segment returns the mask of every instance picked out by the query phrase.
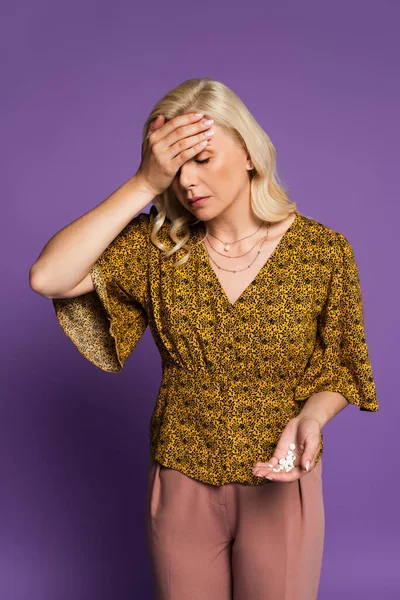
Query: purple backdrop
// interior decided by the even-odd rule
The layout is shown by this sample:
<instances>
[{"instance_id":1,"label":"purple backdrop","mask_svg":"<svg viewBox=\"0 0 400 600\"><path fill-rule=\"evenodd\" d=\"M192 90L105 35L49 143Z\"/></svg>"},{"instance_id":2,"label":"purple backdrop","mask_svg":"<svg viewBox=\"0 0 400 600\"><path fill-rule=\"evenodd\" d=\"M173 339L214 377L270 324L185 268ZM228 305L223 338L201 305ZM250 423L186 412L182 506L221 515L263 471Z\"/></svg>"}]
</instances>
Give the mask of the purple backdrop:
<instances>
[{"instance_id":1,"label":"purple backdrop","mask_svg":"<svg viewBox=\"0 0 400 600\"><path fill-rule=\"evenodd\" d=\"M149 455L149 421L160 383L161 367L158 353L148 329L120 375L104 373L83 358L59 327L51 302L30 290L27 273L47 240L57 231L98 204L136 171L139 164L142 125L151 107L168 90L191 77L210 76L227 84L242 98L277 147L277 167L300 211L347 235L355 250L363 293L367 339L381 407L379 413L366 413L351 405L324 428L324 484L326 536L319 600L396 598L400 596L397 440L400 413L396 380L399 332L398 265L399 217L397 176L399 124L399 5L388 0L319 2L198 3L138 4L133 2L27 0L1 3L2 163L4 167L2 255L2 370L0 434L1 478L0 509L0 599L7 600L120 600L153 598L144 526L145 485Z\"/></svg>"}]
</instances>

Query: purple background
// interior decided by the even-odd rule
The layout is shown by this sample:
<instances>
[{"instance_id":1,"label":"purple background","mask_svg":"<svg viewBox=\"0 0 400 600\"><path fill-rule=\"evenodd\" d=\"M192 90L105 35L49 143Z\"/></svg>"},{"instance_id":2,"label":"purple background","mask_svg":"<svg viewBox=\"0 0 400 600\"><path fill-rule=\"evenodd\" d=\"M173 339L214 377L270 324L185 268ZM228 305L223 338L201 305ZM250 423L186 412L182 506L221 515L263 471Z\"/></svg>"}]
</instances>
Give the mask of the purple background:
<instances>
[{"instance_id":1,"label":"purple background","mask_svg":"<svg viewBox=\"0 0 400 600\"><path fill-rule=\"evenodd\" d=\"M351 405L324 428L324 486L326 534L319 600L396 598L400 596L397 440L399 412L397 381L399 326L398 266L399 196L397 176L399 124L399 4L387 1L221 3L149 3L66 1L1 2L1 111L3 184L2 237L2 369L0 435L0 596L1 600L123 600L152 598L152 583L144 529L144 500L149 451L149 421L160 383L161 367L158 353L148 329L120 375L105 373L84 359L60 329L51 302L30 290L28 270L51 235L95 206L131 176L139 166L142 125L153 105L164 93L190 77L210 76L227 84L242 98L277 148L277 167L300 211L346 235L354 247L362 285L367 339L381 407L379 413L367 413Z\"/></svg>"}]
</instances>

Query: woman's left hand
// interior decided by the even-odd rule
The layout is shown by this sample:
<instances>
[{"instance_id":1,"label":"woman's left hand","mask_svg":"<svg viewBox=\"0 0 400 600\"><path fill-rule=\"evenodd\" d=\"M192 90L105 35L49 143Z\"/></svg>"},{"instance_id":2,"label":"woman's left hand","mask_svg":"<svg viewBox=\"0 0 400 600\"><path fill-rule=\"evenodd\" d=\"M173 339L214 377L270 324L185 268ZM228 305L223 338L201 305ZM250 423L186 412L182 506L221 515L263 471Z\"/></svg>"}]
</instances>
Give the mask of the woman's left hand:
<instances>
[{"instance_id":1,"label":"woman's left hand","mask_svg":"<svg viewBox=\"0 0 400 600\"><path fill-rule=\"evenodd\" d=\"M267 462L257 462L253 470L254 475L270 478L275 481L288 482L294 481L312 470L315 465L315 460L318 454L320 447L320 441L321 429L320 424L315 418L297 416L289 421L282 433L273 455ZM286 458L290 443L294 443L296 447L293 451L296 457L293 468L287 472L284 470L276 472L272 469L277 467L281 458ZM307 462L309 467L307 471Z\"/></svg>"}]
</instances>

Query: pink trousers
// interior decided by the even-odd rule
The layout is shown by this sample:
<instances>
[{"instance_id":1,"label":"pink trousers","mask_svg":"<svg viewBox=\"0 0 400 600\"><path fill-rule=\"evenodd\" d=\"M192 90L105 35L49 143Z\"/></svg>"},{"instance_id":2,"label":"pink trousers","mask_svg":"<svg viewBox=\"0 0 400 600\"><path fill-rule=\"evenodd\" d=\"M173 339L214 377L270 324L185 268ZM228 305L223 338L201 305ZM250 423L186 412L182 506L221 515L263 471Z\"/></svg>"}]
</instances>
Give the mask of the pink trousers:
<instances>
[{"instance_id":1,"label":"pink trousers","mask_svg":"<svg viewBox=\"0 0 400 600\"><path fill-rule=\"evenodd\" d=\"M237 483L215 486L191 478L176 470L165 467L150 458L146 506L146 524L156 600L317 600L324 543L325 521L322 487L322 458L314 468L299 479L289 483L275 482L261 486L244 486Z\"/></svg>"}]
</instances>

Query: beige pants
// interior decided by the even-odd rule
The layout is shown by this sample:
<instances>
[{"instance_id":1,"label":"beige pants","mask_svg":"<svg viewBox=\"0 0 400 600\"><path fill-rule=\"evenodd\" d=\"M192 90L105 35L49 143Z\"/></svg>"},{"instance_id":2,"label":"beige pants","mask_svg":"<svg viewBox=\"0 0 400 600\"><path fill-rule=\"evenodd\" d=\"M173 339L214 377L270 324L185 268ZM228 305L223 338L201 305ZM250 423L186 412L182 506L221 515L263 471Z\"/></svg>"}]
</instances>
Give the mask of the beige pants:
<instances>
[{"instance_id":1,"label":"beige pants","mask_svg":"<svg viewBox=\"0 0 400 600\"><path fill-rule=\"evenodd\" d=\"M325 520L322 487L322 458L314 469L297 480L289 483L275 482L262 486L244 486L237 483L215 486L191 478L176 470L165 467L152 459L149 470L146 506L146 524L156 600L317 600L324 543Z\"/></svg>"}]
</instances>

